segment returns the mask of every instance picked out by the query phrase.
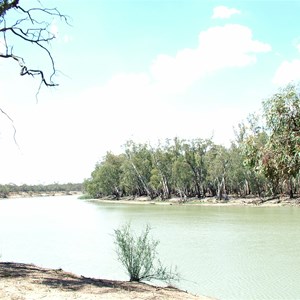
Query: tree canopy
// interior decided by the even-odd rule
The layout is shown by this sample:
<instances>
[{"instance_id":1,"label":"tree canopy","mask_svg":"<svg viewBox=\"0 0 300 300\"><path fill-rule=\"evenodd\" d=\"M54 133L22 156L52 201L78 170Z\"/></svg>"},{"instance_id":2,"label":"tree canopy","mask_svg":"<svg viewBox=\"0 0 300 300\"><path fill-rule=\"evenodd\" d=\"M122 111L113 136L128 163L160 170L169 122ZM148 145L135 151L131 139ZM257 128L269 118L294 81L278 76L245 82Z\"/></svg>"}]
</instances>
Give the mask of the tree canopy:
<instances>
[{"instance_id":1,"label":"tree canopy","mask_svg":"<svg viewBox=\"0 0 300 300\"><path fill-rule=\"evenodd\" d=\"M294 84L291 84L280 90L268 99L263 102L263 126L258 126L258 120L253 118L250 122L252 126L251 131L246 134L244 140L244 148L246 156L246 164L250 167L258 174L262 175L269 181L270 189L274 195L288 191L290 197L293 197L294 193L298 193L300 162L300 102L298 86Z\"/></svg>"},{"instance_id":2,"label":"tree canopy","mask_svg":"<svg viewBox=\"0 0 300 300\"><path fill-rule=\"evenodd\" d=\"M158 197L164 200L169 198L173 195L180 197L184 200L190 197L201 198L211 196L221 199L226 200L229 194L241 197L249 195L262 197L267 196L273 197L282 194L292 197L300 192L299 172L300 168L300 103L298 85L289 85L263 102L263 115L251 114L245 122L240 124L236 134L236 140L232 142L229 148L214 143L212 139L203 139L199 138L188 140L178 138L168 139L154 148L149 144L138 144L133 141L127 142L124 148L124 153L117 155L108 152L98 164L92 174L91 178L85 181L85 190L94 197L111 196L118 198L125 196L147 196L152 199Z\"/></svg>"}]
</instances>

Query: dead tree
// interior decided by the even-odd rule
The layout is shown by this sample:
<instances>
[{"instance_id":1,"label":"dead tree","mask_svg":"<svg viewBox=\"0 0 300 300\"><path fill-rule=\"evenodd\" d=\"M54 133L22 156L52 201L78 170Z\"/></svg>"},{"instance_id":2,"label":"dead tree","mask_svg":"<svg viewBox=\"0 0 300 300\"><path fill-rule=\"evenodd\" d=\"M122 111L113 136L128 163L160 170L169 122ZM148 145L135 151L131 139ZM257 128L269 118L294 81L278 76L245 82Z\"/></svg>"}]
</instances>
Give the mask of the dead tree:
<instances>
[{"instance_id":1,"label":"dead tree","mask_svg":"<svg viewBox=\"0 0 300 300\"><path fill-rule=\"evenodd\" d=\"M0 0L0 58L11 59L19 65L20 69L20 75L23 76L27 75L39 78L40 82L36 95L36 99L42 86L53 87L58 85L54 80L57 71L54 59L51 53L50 48L51 43L56 37L55 33L50 31L53 20L58 19L68 24L69 17L60 13L57 8L49 8L43 7L40 1L37 1L38 6L28 8L20 5L21 0ZM28 63L28 59L19 47L21 43L33 46L42 52L46 54L46 61L50 66L50 72L34 67ZM0 108L0 112L10 121L14 130L14 139L16 143L15 135L16 131L13 122L9 114Z\"/></svg>"},{"instance_id":2,"label":"dead tree","mask_svg":"<svg viewBox=\"0 0 300 300\"><path fill-rule=\"evenodd\" d=\"M54 59L51 54L50 47L51 43L56 37L55 33L50 31L54 19L58 19L68 24L68 16L61 14L57 8L49 8L43 7L40 1L37 1L38 6L27 8L20 5L21 0L0 0L0 58L10 59L16 62L20 68L20 75L23 76L28 75L39 78L40 82L37 95L43 85L49 87L57 86L57 83L53 80L57 72ZM50 72L33 67L27 63L27 60L19 46L22 42L28 45L32 45L46 54L46 60L50 65ZM26 1L24 1L24 5L26 5Z\"/></svg>"}]
</instances>

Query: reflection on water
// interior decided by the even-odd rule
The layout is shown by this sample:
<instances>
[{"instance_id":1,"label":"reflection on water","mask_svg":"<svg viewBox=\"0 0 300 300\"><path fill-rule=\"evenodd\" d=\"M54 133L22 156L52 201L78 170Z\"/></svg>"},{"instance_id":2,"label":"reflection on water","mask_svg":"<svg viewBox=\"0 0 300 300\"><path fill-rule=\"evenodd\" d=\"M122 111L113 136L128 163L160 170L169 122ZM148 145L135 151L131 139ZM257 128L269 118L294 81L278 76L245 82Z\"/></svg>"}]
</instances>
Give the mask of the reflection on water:
<instances>
[{"instance_id":1,"label":"reflection on water","mask_svg":"<svg viewBox=\"0 0 300 300\"><path fill-rule=\"evenodd\" d=\"M32 263L47 267L62 268L82 275L115 279L128 279L116 258L112 231L129 220L134 228L140 228L148 223L153 227L152 233L155 238L160 240L159 249L161 260L166 264L177 264L183 279L178 286L193 293L203 294L223 299L300 299L300 293L300 258L298 254L300 249L300 208L282 207L267 208L237 207L165 206L153 205L135 205L100 203L78 200L73 196L24 199L0 200L0 252L2 261L14 261Z\"/></svg>"}]
</instances>

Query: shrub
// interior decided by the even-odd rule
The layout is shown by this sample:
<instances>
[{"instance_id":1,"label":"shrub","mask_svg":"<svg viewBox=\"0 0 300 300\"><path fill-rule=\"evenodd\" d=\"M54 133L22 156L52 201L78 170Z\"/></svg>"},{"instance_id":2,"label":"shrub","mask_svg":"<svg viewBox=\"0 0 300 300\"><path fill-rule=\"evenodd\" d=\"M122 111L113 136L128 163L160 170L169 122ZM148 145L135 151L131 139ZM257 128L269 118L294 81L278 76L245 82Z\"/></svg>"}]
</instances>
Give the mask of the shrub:
<instances>
[{"instance_id":1,"label":"shrub","mask_svg":"<svg viewBox=\"0 0 300 300\"><path fill-rule=\"evenodd\" d=\"M88 194L83 194L79 196L78 199L82 200L86 200L93 199L93 196Z\"/></svg>"},{"instance_id":2,"label":"shrub","mask_svg":"<svg viewBox=\"0 0 300 300\"><path fill-rule=\"evenodd\" d=\"M161 264L160 260L156 258L157 254L158 254L156 249L159 242L155 240L149 235L151 230L150 226L148 224L139 236L132 233L130 224L128 223L115 231L115 242L117 250L118 259L126 269L130 277L130 281L134 281L138 282L143 281L148 281L154 279L162 281L169 282L173 280L178 281L180 276L177 272L177 268L167 268Z\"/></svg>"}]
</instances>

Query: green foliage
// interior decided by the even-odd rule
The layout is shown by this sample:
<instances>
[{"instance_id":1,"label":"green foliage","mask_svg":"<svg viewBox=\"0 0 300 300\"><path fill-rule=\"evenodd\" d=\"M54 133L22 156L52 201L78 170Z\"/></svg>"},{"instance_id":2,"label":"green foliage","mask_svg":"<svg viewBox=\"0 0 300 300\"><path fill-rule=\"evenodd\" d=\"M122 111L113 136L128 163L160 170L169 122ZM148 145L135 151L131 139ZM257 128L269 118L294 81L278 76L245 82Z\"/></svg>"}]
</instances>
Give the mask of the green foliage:
<instances>
[{"instance_id":1,"label":"green foliage","mask_svg":"<svg viewBox=\"0 0 300 300\"><path fill-rule=\"evenodd\" d=\"M248 118L246 123L239 124L238 142L241 158L243 163L243 167L245 174L245 190L249 193L260 196L268 195L268 193L272 193L272 186L274 185L265 175L262 166L262 157L264 150L264 148L269 138L265 128L264 121L260 115L256 114L251 114Z\"/></svg>"},{"instance_id":2,"label":"green foliage","mask_svg":"<svg viewBox=\"0 0 300 300\"><path fill-rule=\"evenodd\" d=\"M94 198L90 195L88 194L84 194L80 196L79 195L78 199L83 200L93 199Z\"/></svg>"},{"instance_id":3,"label":"green foliage","mask_svg":"<svg viewBox=\"0 0 300 300\"><path fill-rule=\"evenodd\" d=\"M203 197L204 193L204 189L203 185L207 174L207 168L208 166L205 161L205 157L208 150L211 148L212 144L211 140L194 139L188 143L184 143L183 146L184 156L184 160L190 167L196 195L199 198Z\"/></svg>"},{"instance_id":4,"label":"green foliage","mask_svg":"<svg viewBox=\"0 0 300 300\"><path fill-rule=\"evenodd\" d=\"M156 187L156 194L159 194L162 200L167 199L171 197L171 191L172 185L171 187L172 173L172 160L173 158L170 149L170 144L167 139L165 146L160 143L156 149L151 148L152 157L152 163L153 167L151 179L152 184Z\"/></svg>"},{"instance_id":5,"label":"green foliage","mask_svg":"<svg viewBox=\"0 0 300 300\"><path fill-rule=\"evenodd\" d=\"M80 183L68 183L64 184L54 183L53 184L41 185L43 184L35 185L30 185L24 184L19 186L14 184L10 184L0 185L0 198L4 198L8 197L10 193L20 193L24 192L29 193L41 193L58 192L62 192L67 193L75 191L81 192L83 189L83 185Z\"/></svg>"},{"instance_id":6,"label":"green foliage","mask_svg":"<svg viewBox=\"0 0 300 300\"><path fill-rule=\"evenodd\" d=\"M114 195L117 199L122 196L122 190L121 183L122 171L121 167L124 159L124 155L115 155L110 152L108 152L101 163L97 164L95 169L92 173L92 178L84 181L84 185L86 192L94 198L97 198L101 196L105 196Z\"/></svg>"},{"instance_id":7,"label":"green foliage","mask_svg":"<svg viewBox=\"0 0 300 300\"><path fill-rule=\"evenodd\" d=\"M264 107L266 122L270 137L266 146L266 152L263 163L268 167L269 163L272 167L271 172L275 168L277 171L270 175L267 169L266 174L271 177L278 176L287 179L294 177L298 174L300 167L300 101L299 94L294 85L288 85L287 87L266 101L264 103Z\"/></svg>"},{"instance_id":8,"label":"green foliage","mask_svg":"<svg viewBox=\"0 0 300 300\"><path fill-rule=\"evenodd\" d=\"M156 168L154 168L151 170L150 185L153 190L160 190L158 189L162 188L161 178L159 170Z\"/></svg>"},{"instance_id":9,"label":"green foliage","mask_svg":"<svg viewBox=\"0 0 300 300\"><path fill-rule=\"evenodd\" d=\"M169 282L173 280L179 280L179 276L175 269L174 271L163 266L157 256L157 247L159 242L150 237L150 228L148 224L143 232L138 236L137 236L132 233L130 224L127 224L119 229L115 229L115 242L117 251L118 259L126 269L130 277L130 281L148 281L154 279Z\"/></svg>"},{"instance_id":10,"label":"green foliage","mask_svg":"<svg viewBox=\"0 0 300 300\"><path fill-rule=\"evenodd\" d=\"M116 155L109 153L98 163L90 178L84 182L85 191L94 197L109 196L119 197L124 196L147 196L152 199L158 197L163 200L169 198L173 195L183 198L194 197L217 196L221 198L226 194L234 193L240 195L250 194L249 171L251 174L251 168L243 165L244 154L240 144L234 144L228 149L220 145L216 145L210 140L195 139L191 140L183 140L176 138L172 140L166 140L165 144L160 143L155 149L147 144L135 144L132 140L125 144L125 154Z\"/></svg>"},{"instance_id":11,"label":"green foliage","mask_svg":"<svg viewBox=\"0 0 300 300\"><path fill-rule=\"evenodd\" d=\"M125 152L118 164L112 163L111 157L105 157L103 161L98 164L91 178L87 180L85 185L89 193L96 196L107 194L113 194L116 186L122 191L122 195L147 196L152 199L158 196L163 200L175 195L185 199L189 197L203 197L212 196L222 199L231 194L242 196L253 195L263 196L283 194L288 194L292 197L294 193L300 193L300 100L297 86L289 85L265 101L263 105L263 116L256 114L251 114L245 122L240 124L236 133L236 139L229 148L213 143L211 139L199 139L185 140L177 138L166 140L164 144L160 142L156 148L152 147L148 144L137 144L132 141L127 142L125 146Z\"/></svg>"},{"instance_id":12,"label":"green foliage","mask_svg":"<svg viewBox=\"0 0 300 300\"><path fill-rule=\"evenodd\" d=\"M0 185L0 198L7 198L9 194L9 187L6 185Z\"/></svg>"},{"instance_id":13,"label":"green foliage","mask_svg":"<svg viewBox=\"0 0 300 300\"><path fill-rule=\"evenodd\" d=\"M124 172L129 171L134 178L134 182L136 183L136 193L141 196L146 195L153 199L156 195L151 187L151 180L153 165L151 157L151 151L147 144L136 144L132 141L128 141L125 145L125 152L128 163L128 169Z\"/></svg>"},{"instance_id":14,"label":"green foliage","mask_svg":"<svg viewBox=\"0 0 300 300\"><path fill-rule=\"evenodd\" d=\"M245 165L252 169L257 175L256 179L258 179L265 184L272 195L288 192L291 198L295 190L295 183L299 180L300 160L300 100L296 85L289 85L263 102L264 120L264 126L259 126L259 119L253 115L248 119L249 127L244 126L243 135L243 152L245 156Z\"/></svg>"},{"instance_id":15,"label":"green foliage","mask_svg":"<svg viewBox=\"0 0 300 300\"><path fill-rule=\"evenodd\" d=\"M172 171L172 180L174 184L174 187L178 190L181 197L182 198L186 198L188 194L191 189L191 187L193 180L193 174L191 169L187 162L186 163L183 157L181 157L174 161Z\"/></svg>"}]
</instances>

